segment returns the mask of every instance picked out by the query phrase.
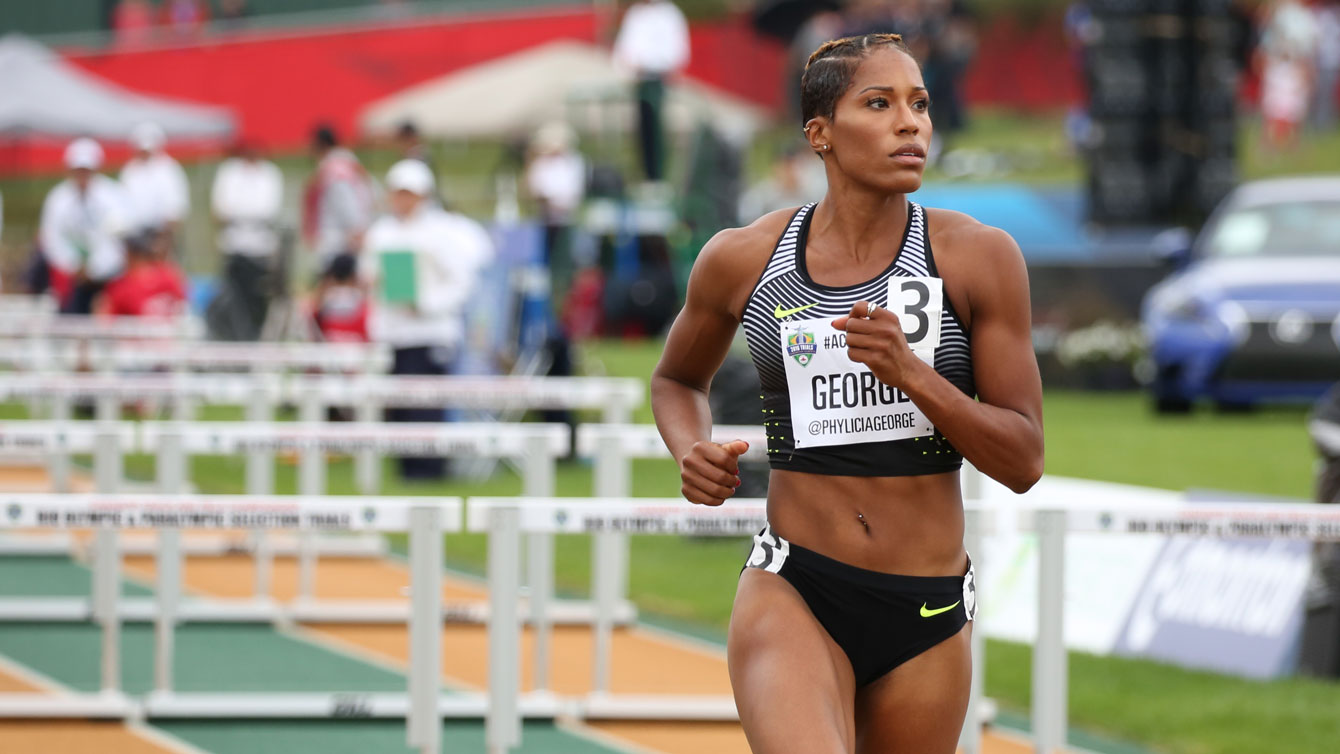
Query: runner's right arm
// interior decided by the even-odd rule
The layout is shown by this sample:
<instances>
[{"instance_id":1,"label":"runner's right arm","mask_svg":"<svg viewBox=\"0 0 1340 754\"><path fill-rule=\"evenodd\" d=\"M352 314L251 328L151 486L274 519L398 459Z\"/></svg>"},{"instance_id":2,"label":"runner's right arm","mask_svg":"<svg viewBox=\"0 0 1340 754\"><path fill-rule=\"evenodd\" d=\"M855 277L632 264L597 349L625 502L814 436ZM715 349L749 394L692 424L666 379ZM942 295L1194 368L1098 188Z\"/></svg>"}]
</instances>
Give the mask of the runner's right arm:
<instances>
[{"instance_id":1,"label":"runner's right arm","mask_svg":"<svg viewBox=\"0 0 1340 754\"><path fill-rule=\"evenodd\" d=\"M711 380L724 360L738 326L748 292L745 288L759 272L750 270L750 247L756 239L753 229L728 229L717 234L704 246L691 271L685 304L670 330L661 358L650 380L651 403L658 429L681 469L682 493L690 502L717 506L733 495L739 482L737 457L749 447L741 440L722 445L711 442L712 419L707 398Z\"/></svg>"}]
</instances>

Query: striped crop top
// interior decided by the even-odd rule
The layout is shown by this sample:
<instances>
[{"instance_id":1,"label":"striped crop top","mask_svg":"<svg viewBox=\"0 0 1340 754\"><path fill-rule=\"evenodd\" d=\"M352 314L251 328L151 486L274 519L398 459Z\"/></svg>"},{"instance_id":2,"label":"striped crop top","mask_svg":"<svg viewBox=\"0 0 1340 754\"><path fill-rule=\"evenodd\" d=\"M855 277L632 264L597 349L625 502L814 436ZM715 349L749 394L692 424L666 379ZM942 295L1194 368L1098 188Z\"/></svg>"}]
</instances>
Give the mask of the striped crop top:
<instances>
[{"instance_id":1,"label":"striped crop top","mask_svg":"<svg viewBox=\"0 0 1340 754\"><path fill-rule=\"evenodd\" d=\"M920 355L941 375L969 396L976 396L968 334L944 292L929 244L925 209L909 201L908 224L894 260L880 275L863 283L838 288L813 282L805 265L806 242L815 203L800 208L788 224L746 304L742 319L750 352L760 378L771 468L829 475L874 476L908 476L953 471L960 467L963 458L902 392L879 383L868 370L845 359L845 334L835 334L826 323L848 313L862 299L889 308L890 281L897 279L893 287L935 288L940 311L937 345L926 348ZM925 315L917 326L935 326ZM801 438L797 438L794 424L800 424ZM861 440L870 437L898 439ZM832 355L818 350L832 348Z\"/></svg>"}]
</instances>

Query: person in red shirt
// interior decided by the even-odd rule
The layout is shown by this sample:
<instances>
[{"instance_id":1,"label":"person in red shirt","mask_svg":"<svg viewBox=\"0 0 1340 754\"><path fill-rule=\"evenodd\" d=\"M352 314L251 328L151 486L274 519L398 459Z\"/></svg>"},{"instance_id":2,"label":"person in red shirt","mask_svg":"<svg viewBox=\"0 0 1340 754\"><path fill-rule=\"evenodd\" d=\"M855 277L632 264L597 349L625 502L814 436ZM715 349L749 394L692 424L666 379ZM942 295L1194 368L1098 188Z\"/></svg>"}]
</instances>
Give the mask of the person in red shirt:
<instances>
[{"instance_id":1,"label":"person in red shirt","mask_svg":"<svg viewBox=\"0 0 1340 754\"><path fill-rule=\"evenodd\" d=\"M126 241L126 267L123 273L104 288L95 309L98 314L114 316L146 316L169 317L183 313L187 295L184 275L165 255L166 239L164 234L155 232L134 237Z\"/></svg>"},{"instance_id":2,"label":"person in red shirt","mask_svg":"<svg viewBox=\"0 0 1340 754\"><path fill-rule=\"evenodd\" d=\"M368 320L369 310L367 292L359 283L356 276L356 259L351 255L342 255L333 259L329 267L323 274L313 295L312 314L320 335L324 340L334 342L369 342Z\"/></svg>"}]
</instances>

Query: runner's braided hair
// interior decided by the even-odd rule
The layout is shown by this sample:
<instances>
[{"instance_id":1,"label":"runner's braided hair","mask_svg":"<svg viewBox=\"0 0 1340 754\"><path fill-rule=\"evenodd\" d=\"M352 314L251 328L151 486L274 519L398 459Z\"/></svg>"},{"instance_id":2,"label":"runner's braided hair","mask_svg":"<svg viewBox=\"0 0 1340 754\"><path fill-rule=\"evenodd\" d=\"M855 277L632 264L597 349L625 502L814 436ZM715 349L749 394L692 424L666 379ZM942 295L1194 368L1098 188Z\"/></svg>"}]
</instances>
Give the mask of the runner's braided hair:
<instances>
[{"instance_id":1,"label":"runner's braided hair","mask_svg":"<svg viewBox=\"0 0 1340 754\"><path fill-rule=\"evenodd\" d=\"M862 60L874 50L883 47L891 47L913 57L912 53L899 34L882 33L848 37L828 41L815 50L809 58L801 79L801 104L802 126L817 116L833 117L837 101L851 85L854 75Z\"/></svg>"}]
</instances>

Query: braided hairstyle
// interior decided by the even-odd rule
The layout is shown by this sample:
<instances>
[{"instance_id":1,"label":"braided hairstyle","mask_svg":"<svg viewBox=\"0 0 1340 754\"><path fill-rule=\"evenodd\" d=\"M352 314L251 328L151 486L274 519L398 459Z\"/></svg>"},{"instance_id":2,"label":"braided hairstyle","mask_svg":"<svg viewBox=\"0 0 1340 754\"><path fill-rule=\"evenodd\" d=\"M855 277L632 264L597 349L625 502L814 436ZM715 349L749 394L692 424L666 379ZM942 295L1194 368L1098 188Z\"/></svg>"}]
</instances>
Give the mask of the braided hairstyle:
<instances>
[{"instance_id":1,"label":"braided hairstyle","mask_svg":"<svg viewBox=\"0 0 1340 754\"><path fill-rule=\"evenodd\" d=\"M912 53L899 34L882 33L848 37L827 41L812 53L805 67L801 80L801 104L802 126L817 116L833 117L837 101L850 86L856 71L863 59L876 49L884 47L891 47L913 57Z\"/></svg>"}]
</instances>

